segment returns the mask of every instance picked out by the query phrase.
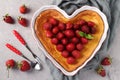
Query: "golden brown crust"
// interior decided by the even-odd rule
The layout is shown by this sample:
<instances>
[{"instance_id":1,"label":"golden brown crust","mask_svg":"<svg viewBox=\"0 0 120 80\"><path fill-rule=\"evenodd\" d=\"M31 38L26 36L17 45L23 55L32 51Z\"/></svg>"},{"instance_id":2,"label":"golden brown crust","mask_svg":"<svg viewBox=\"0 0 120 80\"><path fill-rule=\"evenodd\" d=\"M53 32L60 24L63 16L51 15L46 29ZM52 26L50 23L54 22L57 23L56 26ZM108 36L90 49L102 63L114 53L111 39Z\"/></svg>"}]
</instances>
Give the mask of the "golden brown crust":
<instances>
[{"instance_id":1,"label":"golden brown crust","mask_svg":"<svg viewBox=\"0 0 120 80\"><path fill-rule=\"evenodd\" d=\"M39 15L36 19L34 29L35 27L35 32L38 38L45 48L48 53L61 65L64 69L70 72L73 71L83 64L86 60L90 57L97 46L101 38L104 31L104 24L101 18L96 12L88 10L82 12L75 16L74 18L70 19L65 18L61 13L56 10L52 9L50 9L45 11L44 11L41 13ZM60 52L56 50L55 46L50 42L50 39L45 36L46 34L45 35L45 30L43 29L43 25L47 20L48 18L52 17L53 17L60 21L65 23L68 22L74 23L81 19L83 19L87 21L92 21L96 24L96 28L97 30L96 34L92 35L94 36L94 39L93 40L89 40L88 45L87 43L82 51L81 50L82 57L77 60L77 63L71 65L67 63L65 58L61 56L61 53Z\"/></svg>"}]
</instances>

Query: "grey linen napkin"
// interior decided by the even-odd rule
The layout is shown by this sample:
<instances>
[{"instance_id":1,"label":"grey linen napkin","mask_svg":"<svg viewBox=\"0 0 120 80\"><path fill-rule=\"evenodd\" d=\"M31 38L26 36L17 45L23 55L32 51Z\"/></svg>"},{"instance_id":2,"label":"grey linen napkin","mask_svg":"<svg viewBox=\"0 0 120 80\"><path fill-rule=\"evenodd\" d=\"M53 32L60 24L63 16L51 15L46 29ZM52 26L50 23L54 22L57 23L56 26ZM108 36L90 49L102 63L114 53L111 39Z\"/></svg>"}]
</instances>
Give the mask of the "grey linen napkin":
<instances>
[{"instance_id":1,"label":"grey linen napkin","mask_svg":"<svg viewBox=\"0 0 120 80\"><path fill-rule=\"evenodd\" d=\"M103 44L101 48L97 53L93 59L82 69L79 71L78 72L76 75L72 76L67 76L62 73L58 68L56 68L50 60L46 58L46 62L48 65L50 69L52 77L53 77L53 80L80 80L80 74L86 71L95 69L98 65L101 60L101 59L105 53L106 55L107 53L107 52L114 38L114 35L115 27L118 26L118 21L120 22L119 18L120 16L120 9L118 5L120 4L120 0L62 0L59 4L57 3L60 8L66 11L66 13L70 14L69 15L73 13L74 11L82 6L87 5L94 6L98 8L107 16L109 27L108 34L106 39Z\"/></svg>"}]
</instances>

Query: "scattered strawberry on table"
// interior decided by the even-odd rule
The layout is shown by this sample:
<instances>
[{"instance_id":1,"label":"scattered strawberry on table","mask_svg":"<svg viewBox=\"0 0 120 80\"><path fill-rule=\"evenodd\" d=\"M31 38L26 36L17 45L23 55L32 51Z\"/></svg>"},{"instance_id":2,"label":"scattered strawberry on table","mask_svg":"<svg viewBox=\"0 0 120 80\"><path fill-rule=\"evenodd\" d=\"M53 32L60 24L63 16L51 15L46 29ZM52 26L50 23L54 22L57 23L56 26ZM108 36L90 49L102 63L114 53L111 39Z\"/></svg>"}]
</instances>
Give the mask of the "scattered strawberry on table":
<instances>
[{"instance_id":1,"label":"scattered strawberry on table","mask_svg":"<svg viewBox=\"0 0 120 80\"><path fill-rule=\"evenodd\" d=\"M31 69L31 67L29 63L30 62L25 61L27 60L22 60L19 64L18 62L18 67L20 71L27 71Z\"/></svg>"},{"instance_id":2,"label":"scattered strawberry on table","mask_svg":"<svg viewBox=\"0 0 120 80\"><path fill-rule=\"evenodd\" d=\"M18 20L19 24L23 26L23 27L27 27L28 23L27 25L27 19L20 16L19 15Z\"/></svg>"},{"instance_id":3,"label":"scattered strawberry on table","mask_svg":"<svg viewBox=\"0 0 120 80\"><path fill-rule=\"evenodd\" d=\"M104 68L103 68L100 64L96 70L99 75L103 77L107 76L106 75L106 72Z\"/></svg>"},{"instance_id":4,"label":"scattered strawberry on table","mask_svg":"<svg viewBox=\"0 0 120 80\"><path fill-rule=\"evenodd\" d=\"M14 19L8 14L7 13L4 17L3 15L3 19L6 23L13 24L14 23Z\"/></svg>"},{"instance_id":5,"label":"scattered strawberry on table","mask_svg":"<svg viewBox=\"0 0 120 80\"><path fill-rule=\"evenodd\" d=\"M24 14L28 12L28 9L25 4L21 6L20 7L19 9L20 13Z\"/></svg>"},{"instance_id":6,"label":"scattered strawberry on table","mask_svg":"<svg viewBox=\"0 0 120 80\"><path fill-rule=\"evenodd\" d=\"M10 59L8 60L7 60L5 64L7 68L8 72L8 78L9 76L9 69L12 69L16 67L16 63L15 60L11 59Z\"/></svg>"},{"instance_id":7,"label":"scattered strawberry on table","mask_svg":"<svg viewBox=\"0 0 120 80\"><path fill-rule=\"evenodd\" d=\"M106 65L111 65L112 61L111 57L109 56L110 57L106 57L101 61L101 65L108 66Z\"/></svg>"}]
</instances>

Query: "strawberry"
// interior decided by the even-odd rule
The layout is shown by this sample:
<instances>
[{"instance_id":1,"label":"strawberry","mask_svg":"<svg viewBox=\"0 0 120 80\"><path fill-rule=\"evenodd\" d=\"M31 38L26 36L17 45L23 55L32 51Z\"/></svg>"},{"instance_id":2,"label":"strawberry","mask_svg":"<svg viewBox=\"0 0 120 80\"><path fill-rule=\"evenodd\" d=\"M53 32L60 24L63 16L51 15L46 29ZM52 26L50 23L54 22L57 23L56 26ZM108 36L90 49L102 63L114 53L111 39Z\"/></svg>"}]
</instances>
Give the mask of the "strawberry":
<instances>
[{"instance_id":1,"label":"strawberry","mask_svg":"<svg viewBox=\"0 0 120 80\"><path fill-rule=\"evenodd\" d=\"M7 14L4 16L3 15L3 19L6 23L13 24L14 22L13 18Z\"/></svg>"},{"instance_id":2,"label":"strawberry","mask_svg":"<svg viewBox=\"0 0 120 80\"><path fill-rule=\"evenodd\" d=\"M75 44L74 43L70 43L66 45L66 50L70 52L74 50L75 48Z\"/></svg>"},{"instance_id":3,"label":"strawberry","mask_svg":"<svg viewBox=\"0 0 120 80\"><path fill-rule=\"evenodd\" d=\"M74 64L76 61L76 59L72 57L68 57L67 59L67 63L70 64Z\"/></svg>"},{"instance_id":4,"label":"strawberry","mask_svg":"<svg viewBox=\"0 0 120 80\"><path fill-rule=\"evenodd\" d=\"M60 44L59 43L56 47L57 50L61 52L64 50L64 45Z\"/></svg>"},{"instance_id":5,"label":"strawberry","mask_svg":"<svg viewBox=\"0 0 120 80\"><path fill-rule=\"evenodd\" d=\"M87 25L83 25L82 27L81 25L81 31L87 33L91 32L90 31L89 27Z\"/></svg>"},{"instance_id":6,"label":"strawberry","mask_svg":"<svg viewBox=\"0 0 120 80\"><path fill-rule=\"evenodd\" d=\"M88 42L88 40L86 38L82 37L80 39L82 44L87 44Z\"/></svg>"},{"instance_id":7,"label":"strawberry","mask_svg":"<svg viewBox=\"0 0 120 80\"><path fill-rule=\"evenodd\" d=\"M112 62L112 61L111 57L106 57L101 61L101 65L102 65L106 66L111 64Z\"/></svg>"},{"instance_id":8,"label":"strawberry","mask_svg":"<svg viewBox=\"0 0 120 80\"><path fill-rule=\"evenodd\" d=\"M10 59L6 61L6 65L8 69L10 68L14 68L16 63L13 59Z\"/></svg>"},{"instance_id":9,"label":"strawberry","mask_svg":"<svg viewBox=\"0 0 120 80\"><path fill-rule=\"evenodd\" d=\"M67 58L69 56L69 52L65 50L60 54L65 58Z\"/></svg>"},{"instance_id":10,"label":"strawberry","mask_svg":"<svg viewBox=\"0 0 120 80\"><path fill-rule=\"evenodd\" d=\"M78 50L73 50L72 52L72 56L77 59L80 58L81 54L80 56L80 51Z\"/></svg>"},{"instance_id":11,"label":"strawberry","mask_svg":"<svg viewBox=\"0 0 120 80\"><path fill-rule=\"evenodd\" d=\"M8 72L8 78L9 76L9 70L10 68L14 68L16 64L16 62L12 59L8 59L10 60L7 60L5 64L7 68Z\"/></svg>"},{"instance_id":12,"label":"strawberry","mask_svg":"<svg viewBox=\"0 0 120 80\"><path fill-rule=\"evenodd\" d=\"M106 72L104 68L100 65L101 66L98 66L97 70L96 68L97 73L103 77L107 76L106 75Z\"/></svg>"},{"instance_id":13,"label":"strawberry","mask_svg":"<svg viewBox=\"0 0 120 80\"><path fill-rule=\"evenodd\" d=\"M19 12L23 14L27 13L28 9L25 5L21 5L23 6L20 6L19 11L21 11Z\"/></svg>"},{"instance_id":14,"label":"strawberry","mask_svg":"<svg viewBox=\"0 0 120 80\"><path fill-rule=\"evenodd\" d=\"M25 27L27 26L27 19L19 16L18 19L19 24L20 24Z\"/></svg>"},{"instance_id":15,"label":"strawberry","mask_svg":"<svg viewBox=\"0 0 120 80\"><path fill-rule=\"evenodd\" d=\"M22 60L18 65L19 70L25 72L23 71L27 71L31 69L31 67L29 63L25 60Z\"/></svg>"}]
</instances>

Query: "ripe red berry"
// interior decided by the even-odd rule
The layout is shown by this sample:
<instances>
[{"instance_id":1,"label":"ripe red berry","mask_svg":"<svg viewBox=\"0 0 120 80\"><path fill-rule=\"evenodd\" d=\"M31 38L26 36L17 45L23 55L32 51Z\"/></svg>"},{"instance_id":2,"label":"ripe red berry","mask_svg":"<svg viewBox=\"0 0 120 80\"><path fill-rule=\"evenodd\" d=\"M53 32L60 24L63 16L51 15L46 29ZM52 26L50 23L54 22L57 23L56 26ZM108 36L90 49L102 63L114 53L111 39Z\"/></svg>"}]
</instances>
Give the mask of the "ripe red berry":
<instances>
[{"instance_id":1,"label":"ripe red berry","mask_svg":"<svg viewBox=\"0 0 120 80\"><path fill-rule=\"evenodd\" d=\"M66 37L70 38L74 37L75 34L73 30L65 30L64 33L66 36Z\"/></svg>"},{"instance_id":2,"label":"ripe red berry","mask_svg":"<svg viewBox=\"0 0 120 80\"><path fill-rule=\"evenodd\" d=\"M65 24L60 22L58 25L58 28L61 30L65 30L66 25Z\"/></svg>"},{"instance_id":3,"label":"ripe red berry","mask_svg":"<svg viewBox=\"0 0 120 80\"><path fill-rule=\"evenodd\" d=\"M88 40L86 38L82 37L80 39L82 44L87 44L88 42Z\"/></svg>"},{"instance_id":4,"label":"ripe red berry","mask_svg":"<svg viewBox=\"0 0 120 80\"><path fill-rule=\"evenodd\" d=\"M69 56L69 52L65 50L60 54L65 58L67 58Z\"/></svg>"},{"instance_id":5,"label":"ripe red berry","mask_svg":"<svg viewBox=\"0 0 120 80\"><path fill-rule=\"evenodd\" d=\"M16 62L12 59L10 59L6 61L6 64L7 68L14 68L16 64Z\"/></svg>"},{"instance_id":6,"label":"ripe red berry","mask_svg":"<svg viewBox=\"0 0 120 80\"><path fill-rule=\"evenodd\" d=\"M52 38L51 41L51 43L57 45L59 41L58 40L57 38Z\"/></svg>"},{"instance_id":7,"label":"ripe red berry","mask_svg":"<svg viewBox=\"0 0 120 80\"><path fill-rule=\"evenodd\" d=\"M82 27L81 25L81 31L86 33L90 33L90 30L88 26L87 25L83 25Z\"/></svg>"},{"instance_id":8,"label":"ripe red berry","mask_svg":"<svg viewBox=\"0 0 120 80\"><path fill-rule=\"evenodd\" d=\"M80 51L79 50L75 50L73 51L72 52L72 56L77 59L80 58L81 54L80 56Z\"/></svg>"},{"instance_id":9,"label":"ripe red berry","mask_svg":"<svg viewBox=\"0 0 120 80\"><path fill-rule=\"evenodd\" d=\"M71 43L70 43L66 45L66 50L70 52L74 50L75 48L75 44Z\"/></svg>"},{"instance_id":10,"label":"ripe red berry","mask_svg":"<svg viewBox=\"0 0 120 80\"><path fill-rule=\"evenodd\" d=\"M73 24L69 22L67 23L66 24L66 29L72 29L73 28Z\"/></svg>"},{"instance_id":11,"label":"ripe red berry","mask_svg":"<svg viewBox=\"0 0 120 80\"><path fill-rule=\"evenodd\" d=\"M83 44L79 43L76 45L76 47L80 52L83 48Z\"/></svg>"},{"instance_id":12,"label":"ripe red berry","mask_svg":"<svg viewBox=\"0 0 120 80\"><path fill-rule=\"evenodd\" d=\"M61 41L63 45L66 45L68 43L68 39L67 38L63 38Z\"/></svg>"},{"instance_id":13,"label":"ripe red berry","mask_svg":"<svg viewBox=\"0 0 120 80\"><path fill-rule=\"evenodd\" d=\"M77 44L79 41L80 40L76 37L73 37L71 41L72 43Z\"/></svg>"},{"instance_id":14,"label":"ripe red berry","mask_svg":"<svg viewBox=\"0 0 120 80\"><path fill-rule=\"evenodd\" d=\"M88 21L87 23L89 27L94 27L95 25L95 23L91 21Z\"/></svg>"},{"instance_id":15,"label":"ripe red berry","mask_svg":"<svg viewBox=\"0 0 120 80\"><path fill-rule=\"evenodd\" d=\"M3 17L3 19L6 23L13 24L14 22L13 18L7 14Z\"/></svg>"},{"instance_id":16,"label":"ripe red berry","mask_svg":"<svg viewBox=\"0 0 120 80\"><path fill-rule=\"evenodd\" d=\"M43 28L46 30L51 30L52 29L52 25L50 23L46 22L45 24L44 22Z\"/></svg>"},{"instance_id":17,"label":"ripe red berry","mask_svg":"<svg viewBox=\"0 0 120 80\"><path fill-rule=\"evenodd\" d=\"M25 27L29 24L27 24L27 19L19 16L18 19L19 24Z\"/></svg>"},{"instance_id":18,"label":"ripe red berry","mask_svg":"<svg viewBox=\"0 0 120 80\"><path fill-rule=\"evenodd\" d=\"M112 61L111 57L105 57L101 62L101 64L105 66L110 65L111 65Z\"/></svg>"},{"instance_id":19,"label":"ripe red berry","mask_svg":"<svg viewBox=\"0 0 120 80\"><path fill-rule=\"evenodd\" d=\"M80 25L78 24L74 24L73 28L74 26L74 30L75 28L76 30L80 28Z\"/></svg>"},{"instance_id":20,"label":"ripe red berry","mask_svg":"<svg viewBox=\"0 0 120 80\"><path fill-rule=\"evenodd\" d=\"M78 21L77 24L79 24L81 26L86 25L88 23L84 20L82 19Z\"/></svg>"},{"instance_id":21,"label":"ripe red berry","mask_svg":"<svg viewBox=\"0 0 120 80\"><path fill-rule=\"evenodd\" d=\"M19 12L23 14L27 13L28 9L25 5L21 5L23 6L20 6L19 11L21 11Z\"/></svg>"},{"instance_id":22,"label":"ripe red berry","mask_svg":"<svg viewBox=\"0 0 120 80\"><path fill-rule=\"evenodd\" d=\"M59 32L59 28L58 27L54 27L52 30L53 35L54 34L57 34Z\"/></svg>"},{"instance_id":23,"label":"ripe red berry","mask_svg":"<svg viewBox=\"0 0 120 80\"><path fill-rule=\"evenodd\" d=\"M96 70L97 72L100 76L105 77L106 76L106 72L104 68L100 65L100 67L99 65L97 69Z\"/></svg>"},{"instance_id":24,"label":"ripe red berry","mask_svg":"<svg viewBox=\"0 0 120 80\"><path fill-rule=\"evenodd\" d=\"M68 57L67 59L67 63L70 64L74 64L76 62L75 58L71 57Z\"/></svg>"},{"instance_id":25,"label":"ripe red berry","mask_svg":"<svg viewBox=\"0 0 120 80\"><path fill-rule=\"evenodd\" d=\"M61 32L60 31L57 35L57 39L60 40L64 37L64 34Z\"/></svg>"},{"instance_id":26,"label":"ripe red berry","mask_svg":"<svg viewBox=\"0 0 120 80\"><path fill-rule=\"evenodd\" d=\"M50 31L46 31L46 35L48 38L52 38L53 37L53 33Z\"/></svg>"},{"instance_id":27,"label":"ripe red berry","mask_svg":"<svg viewBox=\"0 0 120 80\"><path fill-rule=\"evenodd\" d=\"M58 25L58 20L54 18L49 18L49 22L54 26Z\"/></svg>"},{"instance_id":28,"label":"ripe red berry","mask_svg":"<svg viewBox=\"0 0 120 80\"><path fill-rule=\"evenodd\" d=\"M30 70L31 68L30 64L25 60L22 60L18 65L20 71L24 71L22 72Z\"/></svg>"},{"instance_id":29,"label":"ripe red berry","mask_svg":"<svg viewBox=\"0 0 120 80\"><path fill-rule=\"evenodd\" d=\"M64 46L62 44L58 44L57 46L56 44L56 49L61 52L64 50Z\"/></svg>"}]
</instances>

